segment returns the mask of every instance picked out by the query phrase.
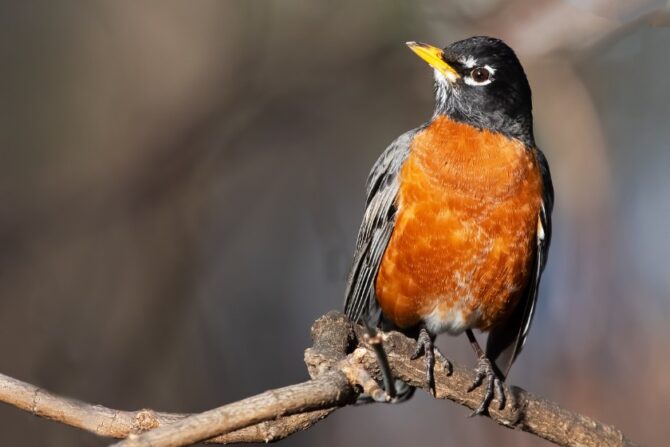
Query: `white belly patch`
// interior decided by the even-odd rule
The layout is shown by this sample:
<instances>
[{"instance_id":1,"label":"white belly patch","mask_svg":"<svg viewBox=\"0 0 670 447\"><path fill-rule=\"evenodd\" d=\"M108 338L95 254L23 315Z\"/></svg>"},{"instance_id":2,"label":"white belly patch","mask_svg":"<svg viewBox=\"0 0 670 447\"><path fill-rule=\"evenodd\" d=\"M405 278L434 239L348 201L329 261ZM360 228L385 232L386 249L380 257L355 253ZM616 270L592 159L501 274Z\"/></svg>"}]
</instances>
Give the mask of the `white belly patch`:
<instances>
[{"instance_id":1,"label":"white belly patch","mask_svg":"<svg viewBox=\"0 0 670 447\"><path fill-rule=\"evenodd\" d=\"M469 312L468 319L465 318L465 314L460 306L456 305L447 309L436 307L429 315L424 318L424 324L430 333L435 334L446 332L452 335L457 335L461 333L472 326L477 317L477 312Z\"/></svg>"}]
</instances>

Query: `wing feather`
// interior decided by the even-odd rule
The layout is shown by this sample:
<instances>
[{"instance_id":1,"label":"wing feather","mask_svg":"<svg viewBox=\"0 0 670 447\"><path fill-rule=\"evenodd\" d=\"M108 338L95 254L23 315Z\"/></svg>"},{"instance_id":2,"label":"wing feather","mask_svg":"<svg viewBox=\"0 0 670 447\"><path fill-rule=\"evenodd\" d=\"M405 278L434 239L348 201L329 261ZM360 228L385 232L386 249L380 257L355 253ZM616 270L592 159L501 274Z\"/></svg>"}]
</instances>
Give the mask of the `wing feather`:
<instances>
[{"instance_id":1,"label":"wing feather","mask_svg":"<svg viewBox=\"0 0 670 447\"><path fill-rule=\"evenodd\" d=\"M377 275L382 258L392 233L395 221L396 201L399 188L399 181L398 176L403 163L408 155L412 138L417 131L417 128L402 135L391 144L382 154L373 166L367 181L367 197L366 208L357 239L354 257L347 283L344 306L345 314L353 321L358 321L363 317L367 318L375 313L377 307L374 292L374 282Z\"/></svg>"}]
</instances>

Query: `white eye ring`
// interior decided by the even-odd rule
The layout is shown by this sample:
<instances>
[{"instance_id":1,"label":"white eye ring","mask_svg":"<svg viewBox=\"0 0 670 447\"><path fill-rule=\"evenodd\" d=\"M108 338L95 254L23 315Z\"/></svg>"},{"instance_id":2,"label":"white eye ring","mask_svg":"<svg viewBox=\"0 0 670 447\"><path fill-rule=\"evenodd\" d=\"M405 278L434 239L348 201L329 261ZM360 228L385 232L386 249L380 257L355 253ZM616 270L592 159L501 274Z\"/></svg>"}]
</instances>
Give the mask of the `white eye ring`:
<instances>
[{"instance_id":1,"label":"white eye ring","mask_svg":"<svg viewBox=\"0 0 670 447\"><path fill-rule=\"evenodd\" d=\"M482 86L490 84L493 80L493 75L496 70L487 65L486 65L482 67L476 67L471 71L470 75L464 77L464 82L469 85L474 86Z\"/></svg>"}]
</instances>

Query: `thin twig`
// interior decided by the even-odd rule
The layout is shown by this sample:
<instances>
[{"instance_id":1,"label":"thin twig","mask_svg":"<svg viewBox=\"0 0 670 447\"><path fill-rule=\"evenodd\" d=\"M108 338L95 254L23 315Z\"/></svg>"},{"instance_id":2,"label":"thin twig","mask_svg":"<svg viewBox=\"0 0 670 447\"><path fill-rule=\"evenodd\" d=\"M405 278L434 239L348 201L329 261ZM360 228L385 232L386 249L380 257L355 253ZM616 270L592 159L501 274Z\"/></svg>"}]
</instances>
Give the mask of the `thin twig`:
<instances>
[{"instance_id":1,"label":"thin twig","mask_svg":"<svg viewBox=\"0 0 670 447\"><path fill-rule=\"evenodd\" d=\"M125 438L132 434L141 433L162 426L172 424L190 415L159 412L148 409L133 411L125 411L112 409L99 405L94 405L57 396L35 386L7 376L0 374L0 402L4 402L35 415L87 431L100 436L114 438ZM249 426L209 440L207 442L224 444L270 442L282 439L297 431L304 430L328 416L336 407L324 410L310 411L295 415L277 418L273 420Z\"/></svg>"},{"instance_id":2,"label":"thin twig","mask_svg":"<svg viewBox=\"0 0 670 447\"><path fill-rule=\"evenodd\" d=\"M140 435L133 435L115 445L124 447L157 446L174 447L192 444L220 434L243 428L252 424L263 422L281 416L306 411L316 410L351 403L355 395L344 374L334 372L303 383L265 392L249 398L185 418L172 424L166 425Z\"/></svg>"}]
</instances>

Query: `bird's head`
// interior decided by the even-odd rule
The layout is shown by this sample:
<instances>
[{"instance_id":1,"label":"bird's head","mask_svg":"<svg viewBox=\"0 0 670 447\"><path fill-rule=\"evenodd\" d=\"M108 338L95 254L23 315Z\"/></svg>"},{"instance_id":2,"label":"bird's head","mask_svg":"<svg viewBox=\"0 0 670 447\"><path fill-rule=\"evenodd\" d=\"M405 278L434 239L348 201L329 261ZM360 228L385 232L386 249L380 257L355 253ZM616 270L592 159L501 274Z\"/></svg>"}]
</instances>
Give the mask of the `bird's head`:
<instances>
[{"instance_id":1,"label":"bird's head","mask_svg":"<svg viewBox=\"0 0 670 447\"><path fill-rule=\"evenodd\" d=\"M436 102L435 107L435 115L444 115L452 119L503 134L520 140L528 146L535 146L532 128L532 114L531 91L524 71L513 50L501 40L483 36L478 36L455 42L443 49L416 42L407 42L408 46L434 69Z\"/></svg>"}]
</instances>

